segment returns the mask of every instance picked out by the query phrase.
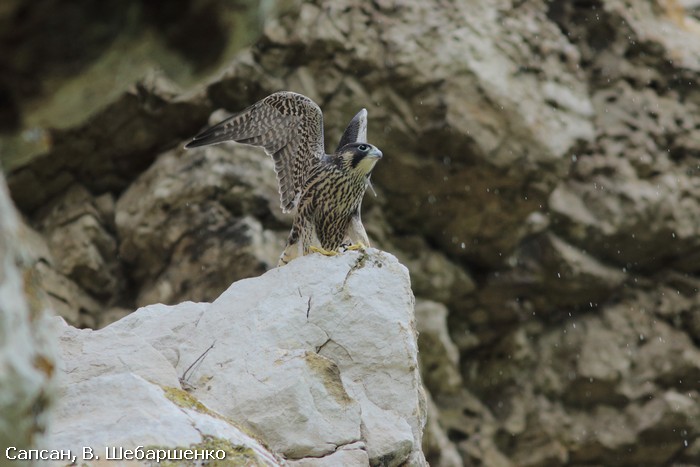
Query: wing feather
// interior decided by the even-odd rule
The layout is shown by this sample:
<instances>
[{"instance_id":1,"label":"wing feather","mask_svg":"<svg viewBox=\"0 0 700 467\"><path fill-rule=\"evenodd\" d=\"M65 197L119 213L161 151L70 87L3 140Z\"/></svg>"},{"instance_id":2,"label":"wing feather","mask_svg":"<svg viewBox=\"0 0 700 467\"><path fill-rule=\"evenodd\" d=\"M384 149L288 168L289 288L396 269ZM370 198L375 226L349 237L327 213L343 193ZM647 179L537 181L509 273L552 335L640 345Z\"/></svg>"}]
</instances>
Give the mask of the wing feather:
<instances>
[{"instance_id":1,"label":"wing feather","mask_svg":"<svg viewBox=\"0 0 700 467\"><path fill-rule=\"evenodd\" d=\"M358 112L347 126L341 138L336 151L340 150L344 145L351 143L361 142L367 143L367 110L364 108Z\"/></svg>"},{"instance_id":2,"label":"wing feather","mask_svg":"<svg viewBox=\"0 0 700 467\"><path fill-rule=\"evenodd\" d=\"M282 211L287 212L295 208L296 201L311 167L316 164L325 156L323 131L323 117L320 108L308 97L292 92L279 92L271 95L239 113L200 133L184 147L192 148L229 141L263 147L268 155L273 157L279 188Z\"/></svg>"}]
</instances>

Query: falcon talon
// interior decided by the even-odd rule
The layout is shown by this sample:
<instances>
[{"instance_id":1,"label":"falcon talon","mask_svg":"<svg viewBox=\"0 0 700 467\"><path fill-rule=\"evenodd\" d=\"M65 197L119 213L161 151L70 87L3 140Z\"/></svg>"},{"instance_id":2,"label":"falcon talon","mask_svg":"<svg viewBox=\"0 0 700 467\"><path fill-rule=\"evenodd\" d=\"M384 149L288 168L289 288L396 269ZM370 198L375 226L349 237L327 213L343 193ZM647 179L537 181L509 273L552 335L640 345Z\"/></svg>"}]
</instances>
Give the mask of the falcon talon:
<instances>
[{"instance_id":1,"label":"falcon talon","mask_svg":"<svg viewBox=\"0 0 700 467\"><path fill-rule=\"evenodd\" d=\"M367 142L367 110L363 109L358 112L346 128L334 153L329 155L325 153L323 115L317 104L307 97L297 93L282 91L271 95L195 136L184 148L193 148L230 141L261 147L274 159L282 211L296 213L286 246L279 259L278 266L284 265L295 258L311 251L333 256L346 238L353 243L347 250L363 249L370 244L360 216L361 202L368 187L374 192L370 179L374 166L383 155L379 149ZM320 244L320 248L312 244Z\"/></svg>"},{"instance_id":2,"label":"falcon talon","mask_svg":"<svg viewBox=\"0 0 700 467\"><path fill-rule=\"evenodd\" d=\"M339 254L335 251L330 251L320 247L318 247L311 245L313 246L309 246L309 250L313 252L319 253L326 256L335 256Z\"/></svg>"},{"instance_id":3,"label":"falcon talon","mask_svg":"<svg viewBox=\"0 0 700 467\"><path fill-rule=\"evenodd\" d=\"M359 242L354 244L348 245L344 247L345 251L355 251L359 250L363 251L367 249L367 246L362 243L363 242Z\"/></svg>"}]
</instances>

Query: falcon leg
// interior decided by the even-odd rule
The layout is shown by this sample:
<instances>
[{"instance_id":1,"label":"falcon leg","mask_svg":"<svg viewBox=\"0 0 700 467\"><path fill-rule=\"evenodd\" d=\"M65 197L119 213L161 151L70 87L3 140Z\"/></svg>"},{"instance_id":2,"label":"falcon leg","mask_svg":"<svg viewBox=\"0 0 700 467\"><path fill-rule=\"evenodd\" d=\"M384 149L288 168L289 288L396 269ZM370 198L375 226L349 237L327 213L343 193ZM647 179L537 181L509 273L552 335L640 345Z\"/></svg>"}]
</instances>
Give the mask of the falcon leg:
<instances>
[{"instance_id":1,"label":"falcon leg","mask_svg":"<svg viewBox=\"0 0 700 467\"><path fill-rule=\"evenodd\" d=\"M359 206L357 210L353 215L350 220L346 237L346 243L343 244L343 251L364 250L370 246L369 240L361 220L360 209Z\"/></svg>"}]
</instances>

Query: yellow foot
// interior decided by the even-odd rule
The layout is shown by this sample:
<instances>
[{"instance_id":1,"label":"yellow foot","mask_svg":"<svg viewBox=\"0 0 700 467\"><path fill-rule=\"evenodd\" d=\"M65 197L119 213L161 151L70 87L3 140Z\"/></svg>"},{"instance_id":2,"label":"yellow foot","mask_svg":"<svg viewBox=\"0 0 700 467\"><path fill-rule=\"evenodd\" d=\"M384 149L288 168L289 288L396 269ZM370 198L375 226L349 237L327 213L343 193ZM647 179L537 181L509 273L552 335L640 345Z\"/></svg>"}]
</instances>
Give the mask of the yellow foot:
<instances>
[{"instance_id":1,"label":"yellow foot","mask_svg":"<svg viewBox=\"0 0 700 467\"><path fill-rule=\"evenodd\" d=\"M338 253L334 251L329 251L324 249L324 248L313 246L309 246L309 250L313 252L319 253L326 256L336 256Z\"/></svg>"},{"instance_id":2,"label":"yellow foot","mask_svg":"<svg viewBox=\"0 0 700 467\"><path fill-rule=\"evenodd\" d=\"M357 242L359 243L349 245L344 247L345 252L346 251L360 250L364 250L368 247L361 242Z\"/></svg>"}]
</instances>

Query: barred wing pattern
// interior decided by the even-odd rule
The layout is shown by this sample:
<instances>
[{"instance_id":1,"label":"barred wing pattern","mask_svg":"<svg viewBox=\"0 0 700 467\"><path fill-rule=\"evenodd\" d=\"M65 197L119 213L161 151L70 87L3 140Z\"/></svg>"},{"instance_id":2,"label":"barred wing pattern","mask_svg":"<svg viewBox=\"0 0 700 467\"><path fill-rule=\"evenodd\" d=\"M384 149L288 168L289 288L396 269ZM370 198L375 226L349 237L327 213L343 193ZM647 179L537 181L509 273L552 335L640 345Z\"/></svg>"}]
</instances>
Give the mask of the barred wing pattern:
<instances>
[{"instance_id":1,"label":"barred wing pattern","mask_svg":"<svg viewBox=\"0 0 700 467\"><path fill-rule=\"evenodd\" d=\"M184 147L190 148L214 144L226 141L234 141L245 144L263 147L267 154L273 157L278 181L282 211L288 212L294 209L306 177L312 166L316 164L325 156L322 113L317 104L305 96L291 92L279 92L269 96L248 108L199 134Z\"/></svg>"}]
</instances>

